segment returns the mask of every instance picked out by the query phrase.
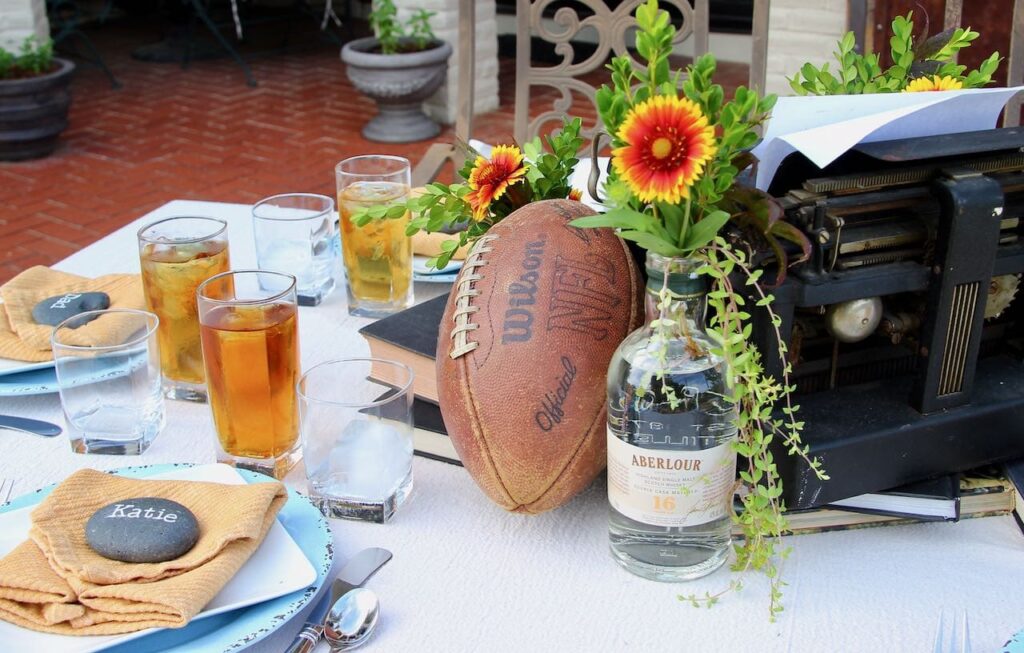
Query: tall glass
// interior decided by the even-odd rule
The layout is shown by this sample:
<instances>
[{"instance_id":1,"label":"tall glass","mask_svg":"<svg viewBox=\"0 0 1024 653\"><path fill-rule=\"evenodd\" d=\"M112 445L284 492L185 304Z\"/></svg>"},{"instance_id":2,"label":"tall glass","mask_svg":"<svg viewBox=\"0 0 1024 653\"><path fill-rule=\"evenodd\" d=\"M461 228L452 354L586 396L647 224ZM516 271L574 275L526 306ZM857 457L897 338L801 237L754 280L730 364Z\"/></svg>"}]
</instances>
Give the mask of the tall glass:
<instances>
[{"instance_id":1,"label":"tall glass","mask_svg":"<svg viewBox=\"0 0 1024 653\"><path fill-rule=\"evenodd\" d=\"M411 409L413 372L408 366L387 360L362 358L330 361L313 367L300 380L298 388L302 445L311 498L327 516L386 522L405 500L412 488L413 426ZM385 384L371 378L372 369L390 368L386 376L397 383Z\"/></svg>"},{"instance_id":2,"label":"tall glass","mask_svg":"<svg viewBox=\"0 0 1024 653\"><path fill-rule=\"evenodd\" d=\"M335 167L337 185L343 258L346 271L350 314L369 317L385 317L413 304L412 263L412 240L404 233L411 217L407 213L403 218L374 220L362 228L351 223L351 216L357 209L378 205L388 205L408 198L411 182L409 161L403 157L375 155L348 158Z\"/></svg>"},{"instance_id":3,"label":"tall glass","mask_svg":"<svg viewBox=\"0 0 1024 653\"><path fill-rule=\"evenodd\" d=\"M304 193L290 193L273 196L260 201L252 208L254 235L259 269L294 274L297 279L297 292L300 305L316 306L334 290L337 262L335 221L336 217L334 200L327 196Z\"/></svg>"},{"instance_id":4,"label":"tall glass","mask_svg":"<svg viewBox=\"0 0 1024 653\"><path fill-rule=\"evenodd\" d=\"M297 321L296 277L268 271L244 270L219 274L202 283L197 291L202 347L210 403L219 442L218 460L282 479L299 458L296 389L300 367Z\"/></svg>"},{"instance_id":5,"label":"tall glass","mask_svg":"<svg viewBox=\"0 0 1024 653\"><path fill-rule=\"evenodd\" d=\"M171 217L142 228L138 233L139 248L143 286L148 308L160 318L159 335L164 393L169 398L193 401L207 401L195 289L205 280L230 268L226 221L205 217Z\"/></svg>"},{"instance_id":6,"label":"tall glass","mask_svg":"<svg viewBox=\"0 0 1024 653\"><path fill-rule=\"evenodd\" d=\"M161 391L160 356L157 334L159 319L152 313L129 309L110 309L81 313L65 320L54 328L51 339L61 403L72 449L78 453L121 454L143 454L165 425L164 398Z\"/></svg>"}]
</instances>

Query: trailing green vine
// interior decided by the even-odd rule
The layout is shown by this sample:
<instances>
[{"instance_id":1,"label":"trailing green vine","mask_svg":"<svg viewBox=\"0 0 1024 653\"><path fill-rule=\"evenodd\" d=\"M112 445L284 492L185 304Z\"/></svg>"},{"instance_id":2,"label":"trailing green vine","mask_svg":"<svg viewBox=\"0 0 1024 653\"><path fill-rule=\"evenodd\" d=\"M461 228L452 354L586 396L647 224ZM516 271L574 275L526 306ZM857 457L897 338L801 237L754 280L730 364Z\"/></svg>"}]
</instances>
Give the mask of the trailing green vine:
<instances>
[{"instance_id":1,"label":"trailing green vine","mask_svg":"<svg viewBox=\"0 0 1024 653\"><path fill-rule=\"evenodd\" d=\"M756 127L765 120L774 103L774 96L760 97L754 91L740 87L728 102L721 86L713 83L715 60L709 56L700 57L688 69L685 81L669 70L668 59L675 30L655 0L649 0L637 8L637 51L647 64L637 71L627 57L616 58L610 65L613 83L597 92L598 110L612 138L612 168L606 190L610 212L573 221L576 227L615 227L620 236L664 257L695 257L703 263L695 272L710 279L708 335L715 344L710 353L724 360L728 397L737 410L735 451L747 461L740 473L742 511L733 511L732 520L744 537L735 544L734 570L763 572L770 581L769 615L772 620L781 609L784 585L778 566L790 551L779 540L787 528L782 490L771 444L780 440L790 455L801 457L819 478L828 479L819 461L812 459L800 436L803 426L790 395L793 390L780 318L772 309L773 298L761 280L765 270L751 266L749 253L729 240L768 247L777 263L776 283L780 282L790 262L781 239L799 245L799 263L809 255L810 244L800 231L785 221L780 206L765 193L735 184L738 173L754 161L747 151L756 141ZM687 336L687 326L671 316L673 303L682 300L667 288L667 270L650 339L659 368L642 381L648 391L657 379L660 393L674 409L679 401L668 382L668 343L674 338ZM766 373L760 352L752 340L752 310L767 310L783 371L781 380ZM726 593L742 588L742 576L719 591L678 597L694 606L712 606Z\"/></svg>"}]
</instances>

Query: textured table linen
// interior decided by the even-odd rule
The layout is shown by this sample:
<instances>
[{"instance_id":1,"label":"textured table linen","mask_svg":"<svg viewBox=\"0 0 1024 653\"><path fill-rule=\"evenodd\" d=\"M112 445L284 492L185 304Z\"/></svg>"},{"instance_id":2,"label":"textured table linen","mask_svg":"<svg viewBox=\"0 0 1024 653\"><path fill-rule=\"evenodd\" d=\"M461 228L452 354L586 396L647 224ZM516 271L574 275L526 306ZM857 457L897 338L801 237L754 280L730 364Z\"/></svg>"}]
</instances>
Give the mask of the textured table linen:
<instances>
[{"instance_id":1,"label":"textured table linen","mask_svg":"<svg viewBox=\"0 0 1024 653\"><path fill-rule=\"evenodd\" d=\"M338 563L367 546L382 546L394 551L394 559L369 583L381 598L383 620L364 651L374 653L698 651L703 652L930 651L942 606L968 608L974 652L996 651L1015 632L1024 627L1024 539L1011 516L788 537L794 552L782 571L787 582L784 611L773 625L767 621L767 590L760 578L751 574L742 593L729 595L711 610L691 608L675 599L680 592L701 594L723 588L731 577L726 569L689 584L669 585L642 580L617 567L607 552L605 484L602 478L564 508L538 516L508 514L488 501L461 468L416 457L414 464L415 486L410 500L387 525L331 521ZM167 401L167 427L143 456L85 456L72 453L65 437L49 439L0 431L0 478L15 478L18 493L61 480L79 467L113 468L127 465L214 461L214 433L208 406ZM139 270L134 233L142 223L173 215L206 215L228 219L233 263L238 269L255 264L248 206L179 201L171 203L65 260L57 268L87 276ZM317 308L300 308L299 323L303 369L325 360L369 352L356 330L367 321L348 316L342 287ZM63 423L56 394L15 399L0 397L0 411ZM250 649L256 653L280 653L300 626L300 618ZM305 491L301 465L286 482ZM444 289L418 284L418 300Z\"/></svg>"}]
</instances>

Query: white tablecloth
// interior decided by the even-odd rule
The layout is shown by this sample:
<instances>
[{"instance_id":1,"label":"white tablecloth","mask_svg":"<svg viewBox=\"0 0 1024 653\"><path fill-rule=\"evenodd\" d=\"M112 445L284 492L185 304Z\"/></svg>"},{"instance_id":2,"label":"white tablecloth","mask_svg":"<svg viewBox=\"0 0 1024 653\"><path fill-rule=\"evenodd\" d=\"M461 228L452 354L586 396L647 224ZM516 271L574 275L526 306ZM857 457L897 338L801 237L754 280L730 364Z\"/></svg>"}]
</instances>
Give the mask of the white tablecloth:
<instances>
[{"instance_id":1,"label":"white tablecloth","mask_svg":"<svg viewBox=\"0 0 1024 653\"><path fill-rule=\"evenodd\" d=\"M714 591L729 582L728 569L682 586L640 580L616 566L607 552L605 489L603 478L567 506L539 517L508 514L488 501L461 468L416 457L415 487L410 500L388 525L331 521L338 561L367 546L382 546L394 551L394 558L370 583L382 599L382 620L366 652L637 651L931 651L939 612L944 607L968 608L974 652L995 651L1024 624L1024 538L1010 516L789 537L794 552L783 571L786 582L785 611L774 624L768 623L766 584L754 574L745 579L746 588L711 609L695 609L676 600L677 593ZM135 464L214 461L214 438L208 406L168 401L166 429L143 457L73 455L65 438L48 439L0 431L0 478L15 478L17 494L64 479L71 471L86 466L105 469ZM176 200L63 261L57 268L87 276L138 270L135 234L140 224L170 215L208 215L228 219L234 267L252 266L254 257L248 206ZM366 345L355 330L365 322L347 315L344 292L341 288L319 307L301 309L299 320L303 367L336 357L366 353ZM0 397L0 411L63 423L56 394L15 399ZM299 626L299 620L251 649L258 653L282 652ZM288 483L306 489L301 467L289 476ZM419 285L417 292L440 290Z\"/></svg>"}]
</instances>

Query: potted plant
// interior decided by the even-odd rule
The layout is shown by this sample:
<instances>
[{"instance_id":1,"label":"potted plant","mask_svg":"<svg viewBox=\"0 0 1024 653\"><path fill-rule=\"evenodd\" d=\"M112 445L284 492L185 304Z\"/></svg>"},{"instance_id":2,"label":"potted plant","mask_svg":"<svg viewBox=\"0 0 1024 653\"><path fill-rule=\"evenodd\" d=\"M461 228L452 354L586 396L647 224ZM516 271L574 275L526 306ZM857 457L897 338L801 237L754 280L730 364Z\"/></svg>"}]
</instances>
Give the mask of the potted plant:
<instances>
[{"instance_id":1,"label":"potted plant","mask_svg":"<svg viewBox=\"0 0 1024 653\"><path fill-rule=\"evenodd\" d=\"M53 41L42 42L33 36L26 39L17 54L0 48L0 161L16 161L47 156L56 149L59 136L69 124L67 118L71 100L69 87L74 65L69 61L53 56Z\"/></svg>"},{"instance_id":2,"label":"potted plant","mask_svg":"<svg viewBox=\"0 0 1024 653\"><path fill-rule=\"evenodd\" d=\"M399 20L393 0L373 0L370 23L375 35L349 42L342 49L341 58L347 65L347 74L354 87L377 102L378 114L362 130L363 136L372 141L404 143L432 138L440 132L440 127L423 112L422 103L438 89L446 78L448 60L452 52L451 45L436 38L428 23L433 13L421 9L403 26Z\"/></svg>"}]
</instances>

